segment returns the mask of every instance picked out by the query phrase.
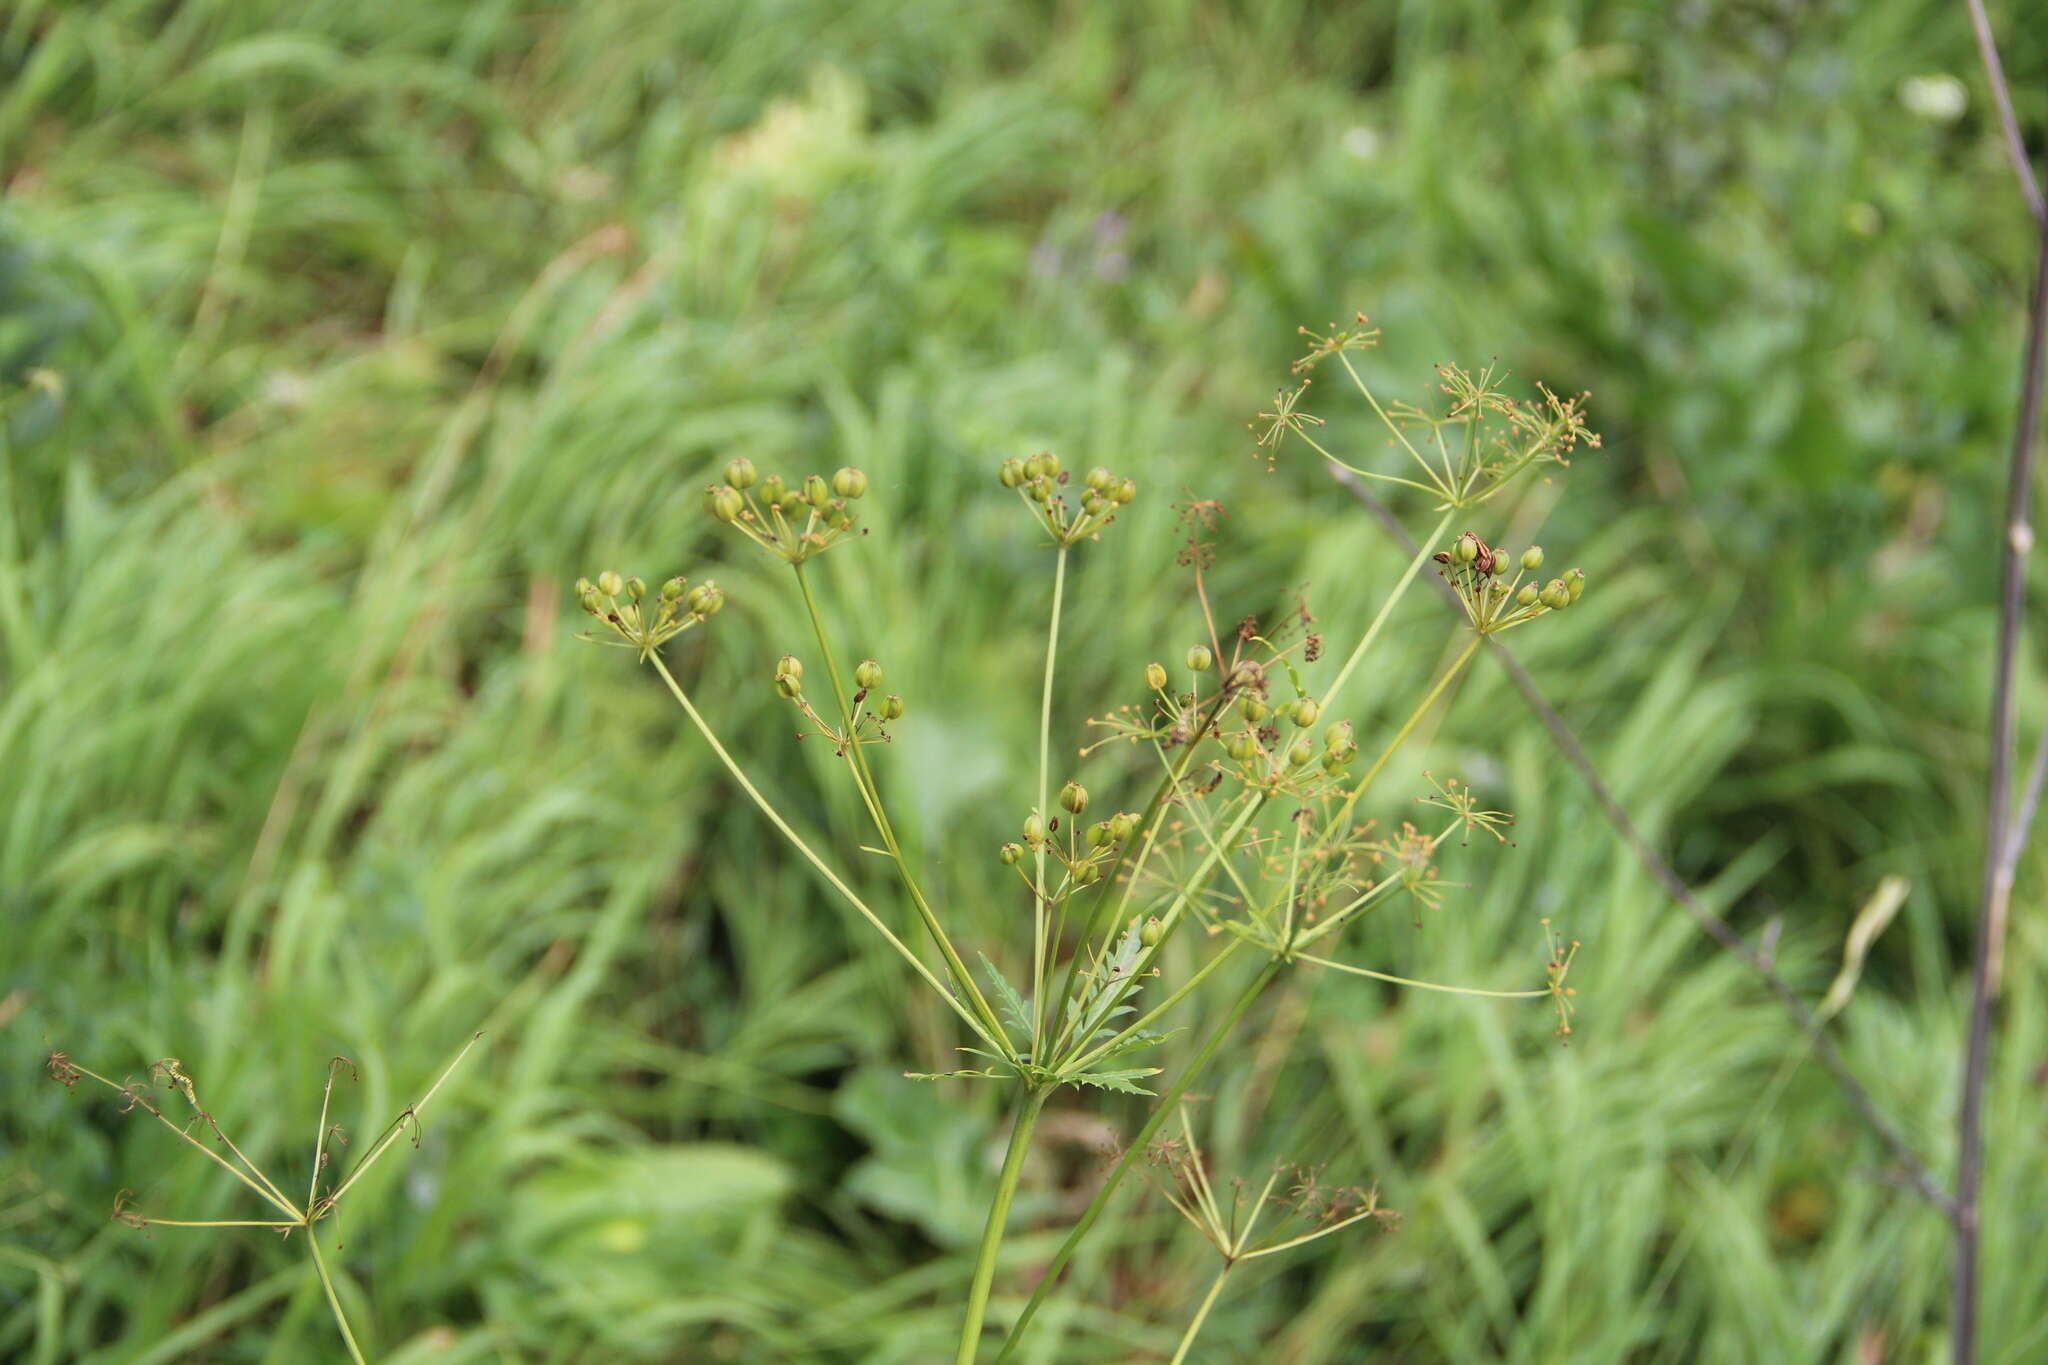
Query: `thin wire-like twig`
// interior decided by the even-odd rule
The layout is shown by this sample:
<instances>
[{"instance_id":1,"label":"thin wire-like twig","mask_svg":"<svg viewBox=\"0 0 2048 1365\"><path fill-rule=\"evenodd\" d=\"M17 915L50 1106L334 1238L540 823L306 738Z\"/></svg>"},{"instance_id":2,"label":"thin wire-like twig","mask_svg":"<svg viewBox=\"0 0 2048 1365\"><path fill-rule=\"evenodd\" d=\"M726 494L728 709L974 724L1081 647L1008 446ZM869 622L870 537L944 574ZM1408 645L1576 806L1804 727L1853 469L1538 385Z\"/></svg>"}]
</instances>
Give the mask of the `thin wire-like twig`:
<instances>
[{"instance_id":1,"label":"thin wire-like twig","mask_svg":"<svg viewBox=\"0 0 2048 1365\"><path fill-rule=\"evenodd\" d=\"M1748 943L1732 925L1708 908L1638 829L1574 733L1506 645L1488 637L1488 648L1603 810L1612 825L1659 884L1720 946L1735 956L1762 979L1810 1041L1815 1056L1831 1074L1857 1114L1891 1154L1909 1185L1933 1206L1950 1216L1954 1201L1908 1139L1872 1097L1818 1023L1810 1007L1757 949ZM1385 504L1356 476L1333 466L1332 474L1365 506L1404 550L1413 554L1415 544ZM1449 587L1438 582L1439 590L1454 611L1463 612Z\"/></svg>"},{"instance_id":2,"label":"thin wire-like twig","mask_svg":"<svg viewBox=\"0 0 2048 1365\"><path fill-rule=\"evenodd\" d=\"M2048 223L2048 206L2044 201L2017 121L1996 43L1982 0L1967 0L1967 5L1980 56L1986 71L2008 153L2033 217L2039 222Z\"/></svg>"},{"instance_id":3,"label":"thin wire-like twig","mask_svg":"<svg viewBox=\"0 0 2048 1365\"><path fill-rule=\"evenodd\" d=\"M1951 1357L1958 1365L1975 1359L1978 1303L1979 1200L1982 1172L1982 1113L1987 1071L1992 1002L1997 993L2020 832L2011 818L2015 717L2013 681L2025 598L2025 563L2033 541L2029 512L2035 440L2040 416L2044 341L2048 341L2048 219L2043 219L2008 482L1999 618L1991 712L1985 856L1972 970L1972 989L1959 1120L1956 1192L1956 1251L1952 1278Z\"/></svg>"}]
</instances>

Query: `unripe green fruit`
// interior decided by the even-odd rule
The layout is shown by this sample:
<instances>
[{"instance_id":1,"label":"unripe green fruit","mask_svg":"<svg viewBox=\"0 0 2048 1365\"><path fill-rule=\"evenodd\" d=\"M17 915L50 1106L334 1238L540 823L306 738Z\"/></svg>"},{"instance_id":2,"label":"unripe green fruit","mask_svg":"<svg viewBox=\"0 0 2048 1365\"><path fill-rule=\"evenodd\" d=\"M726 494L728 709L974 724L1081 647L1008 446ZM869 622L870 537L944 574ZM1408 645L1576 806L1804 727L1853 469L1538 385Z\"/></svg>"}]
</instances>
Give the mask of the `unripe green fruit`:
<instances>
[{"instance_id":1,"label":"unripe green fruit","mask_svg":"<svg viewBox=\"0 0 2048 1365\"><path fill-rule=\"evenodd\" d=\"M578 577L574 587L574 593L579 599L589 595L595 591L596 586L588 577Z\"/></svg>"},{"instance_id":2,"label":"unripe green fruit","mask_svg":"<svg viewBox=\"0 0 2048 1365\"><path fill-rule=\"evenodd\" d=\"M1098 494L1108 492L1116 482L1116 476L1105 466L1095 466L1086 477L1086 485L1089 490Z\"/></svg>"},{"instance_id":3,"label":"unripe green fruit","mask_svg":"<svg viewBox=\"0 0 2048 1365\"><path fill-rule=\"evenodd\" d=\"M884 700L880 710L881 717L885 721L893 721L898 719L905 713L905 704L901 696L896 694L889 694Z\"/></svg>"},{"instance_id":4,"label":"unripe green fruit","mask_svg":"<svg viewBox=\"0 0 2048 1365\"><path fill-rule=\"evenodd\" d=\"M1531 546L1523 552L1520 558L1521 567L1526 571L1534 572L1540 568L1544 561L1544 552L1540 546Z\"/></svg>"},{"instance_id":5,"label":"unripe green fruit","mask_svg":"<svg viewBox=\"0 0 2048 1365\"><path fill-rule=\"evenodd\" d=\"M793 676L786 674L778 674L775 679L775 687L778 694L787 699L795 699L801 695L801 685L799 680Z\"/></svg>"},{"instance_id":6,"label":"unripe green fruit","mask_svg":"<svg viewBox=\"0 0 2048 1365\"><path fill-rule=\"evenodd\" d=\"M1539 599L1544 606L1554 610L1560 610L1570 605L1571 599L1569 590L1562 580L1553 580L1543 590Z\"/></svg>"},{"instance_id":7,"label":"unripe green fruit","mask_svg":"<svg viewBox=\"0 0 2048 1365\"><path fill-rule=\"evenodd\" d=\"M781 504L787 500L788 493L784 480L779 476L770 475L760 485L761 491L759 495L763 502L772 507Z\"/></svg>"},{"instance_id":8,"label":"unripe green fruit","mask_svg":"<svg viewBox=\"0 0 2048 1365\"><path fill-rule=\"evenodd\" d=\"M1241 762L1249 761L1257 752L1256 737L1249 731L1237 731L1230 736L1225 745L1226 752L1234 760Z\"/></svg>"},{"instance_id":9,"label":"unripe green fruit","mask_svg":"<svg viewBox=\"0 0 2048 1365\"><path fill-rule=\"evenodd\" d=\"M1041 816L1034 812L1024 820L1022 828L1023 837L1034 844L1041 841L1045 838L1045 823Z\"/></svg>"},{"instance_id":10,"label":"unripe green fruit","mask_svg":"<svg viewBox=\"0 0 2048 1365\"><path fill-rule=\"evenodd\" d=\"M598 576L597 587L600 592L609 597L617 597L624 589L624 581L621 575L612 570L605 570Z\"/></svg>"},{"instance_id":11,"label":"unripe green fruit","mask_svg":"<svg viewBox=\"0 0 2048 1365\"><path fill-rule=\"evenodd\" d=\"M1023 466L1027 478L1035 479L1045 476L1048 472L1047 462L1050 457L1042 453L1024 459Z\"/></svg>"},{"instance_id":12,"label":"unripe green fruit","mask_svg":"<svg viewBox=\"0 0 2048 1365\"><path fill-rule=\"evenodd\" d=\"M883 670L877 661L870 659L861 662L854 671L854 678L858 687L864 690L871 690L879 687L883 680Z\"/></svg>"},{"instance_id":13,"label":"unripe green fruit","mask_svg":"<svg viewBox=\"0 0 2048 1365\"><path fill-rule=\"evenodd\" d=\"M1021 859L1023 849L1019 844L1012 842L1003 844L999 850L999 859L1005 866L1014 865Z\"/></svg>"},{"instance_id":14,"label":"unripe green fruit","mask_svg":"<svg viewBox=\"0 0 2048 1365\"><path fill-rule=\"evenodd\" d=\"M1320 713L1320 708L1314 699L1305 697L1296 701L1290 711L1290 718L1297 727L1306 728L1314 724Z\"/></svg>"},{"instance_id":15,"label":"unripe green fruit","mask_svg":"<svg viewBox=\"0 0 2048 1365\"><path fill-rule=\"evenodd\" d=\"M582 593L579 600L586 612L593 614L599 614L601 609L599 595L594 586Z\"/></svg>"},{"instance_id":16,"label":"unripe green fruit","mask_svg":"<svg viewBox=\"0 0 2048 1365\"><path fill-rule=\"evenodd\" d=\"M832 481L832 489L839 497L849 499L859 499L867 491L868 481L863 471L853 467L843 467L834 473Z\"/></svg>"},{"instance_id":17,"label":"unripe green fruit","mask_svg":"<svg viewBox=\"0 0 2048 1365\"><path fill-rule=\"evenodd\" d=\"M1119 481L1111 494L1113 501L1120 505L1127 505L1134 501L1137 494L1137 486L1133 480L1127 477Z\"/></svg>"},{"instance_id":18,"label":"unripe green fruit","mask_svg":"<svg viewBox=\"0 0 2048 1365\"><path fill-rule=\"evenodd\" d=\"M730 485L720 485L707 490L706 497L706 509L718 520L729 523L736 521L744 510L745 502L738 490Z\"/></svg>"},{"instance_id":19,"label":"unripe green fruit","mask_svg":"<svg viewBox=\"0 0 2048 1365\"><path fill-rule=\"evenodd\" d=\"M1049 477L1057 478L1062 469L1062 463L1059 457L1051 452L1044 452L1040 457L1043 463L1042 472Z\"/></svg>"},{"instance_id":20,"label":"unripe green fruit","mask_svg":"<svg viewBox=\"0 0 2048 1365\"><path fill-rule=\"evenodd\" d=\"M1564 582L1571 602L1576 602L1582 594L1585 584L1585 575L1581 569L1573 568L1565 577Z\"/></svg>"},{"instance_id":21,"label":"unripe green fruit","mask_svg":"<svg viewBox=\"0 0 2048 1365\"><path fill-rule=\"evenodd\" d=\"M1092 863L1083 863L1073 869L1073 879L1077 885L1090 885L1101 877L1100 867Z\"/></svg>"},{"instance_id":22,"label":"unripe green fruit","mask_svg":"<svg viewBox=\"0 0 2048 1365\"><path fill-rule=\"evenodd\" d=\"M796 679L802 679L804 668L800 660L790 655L784 655L778 661L776 670L778 675L786 675Z\"/></svg>"},{"instance_id":23,"label":"unripe green fruit","mask_svg":"<svg viewBox=\"0 0 2048 1365\"><path fill-rule=\"evenodd\" d=\"M1070 813L1078 815L1087 809L1089 802L1089 793L1080 783L1070 781L1062 787L1059 797L1060 805Z\"/></svg>"},{"instance_id":24,"label":"unripe green fruit","mask_svg":"<svg viewBox=\"0 0 2048 1365\"><path fill-rule=\"evenodd\" d=\"M1451 555L1454 562L1468 565L1476 561L1478 554L1478 540L1469 533L1457 537L1453 544Z\"/></svg>"},{"instance_id":25,"label":"unripe green fruit","mask_svg":"<svg viewBox=\"0 0 2048 1365\"><path fill-rule=\"evenodd\" d=\"M1120 812L1109 821L1113 838L1119 841L1126 839L1136 830L1140 817L1134 812Z\"/></svg>"},{"instance_id":26,"label":"unripe green fruit","mask_svg":"<svg viewBox=\"0 0 2048 1365\"><path fill-rule=\"evenodd\" d=\"M1298 768L1307 765L1314 756L1314 747L1305 737L1295 741L1288 751L1288 761L1290 766Z\"/></svg>"},{"instance_id":27,"label":"unripe green fruit","mask_svg":"<svg viewBox=\"0 0 2048 1365\"><path fill-rule=\"evenodd\" d=\"M730 461L726 469L726 482L736 489L743 490L751 487L759 480L758 472L752 461L745 457L738 457Z\"/></svg>"},{"instance_id":28,"label":"unripe green fruit","mask_svg":"<svg viewBox=\"0 0 2048 1365\"><path fill-rule=\"evenodd\" d=\"M1162 664L1154 662L1148 664L1146 668L1146 679L1148 686L1155 690L1162 690L1168 682L1168 675Z\"/></svg>"},{"instance_id":29,"label":"unripe green fruit","mask_svg":"<svg viewBox=\"0 0 2048 1365\"><path fill-rule=\"evenodd\" d=\"M1028 491L1033 500L1041 504L1049 502L1052 492L1051 482L1043 477L1037 477L1029 484Z\"/></svg>"},{"instance_id":30,"label":"unripe green fruit","mask_svg":"<svg viewBox=\"0 0 2048 1365\"><path fill-rule=\"evenodd\" d=\"M725 601L723 590L715 582L708 580L688 590L686 601L689 609L700 616L714 615L721 609Z\"/></svg>"},{"instance_id":31,"label":"unripe green fruit","mask_svg":"<svg viewBox=\"0 0 2048 1365\"><path fill-rule=\"evenodd\" d=\"M1157 946L1163 934L1163 924L1157 916L1148 916L1139 932L1141 944L1146 947Z\"/></svg>"},{"instance_id":32,"label":"unripe green fruit","mask_svg":"<svg viewBox=\"0 0 2048 1365\"><path fill-rule=\"evenodd\" d=\"M673 577L662 584L660 595L663 601L672 603L682 598L686 585L685 580L680 577Z\"/></svg>"},{"instance_id":33,"label":"unripe green fruit","mask_svg":"<svg viewBox=\"0 0 2048 1365\"><path fill-rule=\"evenodd\" d=\"M1091 826L1088 831L1087 842L1090 848L1101 848L1113 842L1114 838L1109 821L1102 821Z\"/></svg>"},{"instance_id":34,"label":"unripe green fruit","mask_svg":"<svg viewBox=\"0 0 2048 1365\"><path fill-rule=\"evenodd\" d=\"M1028 477L1025 462L1016 458L1008 458L1001 462L998 469L998 478L1004 487L1015 488L1024 483Z\"/></svg>"},{"instance_id":35,"label":"unripe green fruit","mask_svg":"<svg viewBox=\"0 0 2048 1365\"><path fill-rule=\"evenodd\" d=\"M1266 703L1256 696L1246 695L1240 703L1240 709L1243 716L1248 722L1256 724L1264 720L1271 710Z\"/></svg>"},{"instance_id":36,"label":"unripe green fruit","mask_svg":"<svg viewBox=\"0 0 2048 1365\"><path fill-rule=\"evenodd\" d=\"M803 498L812 508L821 510L828 506L832 499L831 489L822 476L814 474L806 477L803 487Z\"/></svg>"},{"instance_id":37,"label":"unripe green fruit","mask_svg":"<svg viewBox=\"0 0 2048 1365\"><path fill-rule=\"evenodd\" d=\"M630 599L636 602L644 599L646 591L645 581L637 576L627 578L626 589Z\"/></svg>"},{"instance_id":38,"label":"unripe green fruit","mask_svg":"<svg viewBox=\"0 0 2048 1365\"><path fill-rule=\"evenodd\" d=\"M1214 659L1208 646L1198 645L1189 649L1186 656L1187 667L1196 672L1207 671Z\"/></svg>"},{"instance_id":39,"label":"unripe green fruit","mask_svg":"<svg viewBox=\"0 0 2048 1365\"><path fill-rule=\"evenodd\" d=\"M1339 721L1328 728L1324 734L1325 748L1332 751L1340 750L1353 744L1353 725L1348 721Z\"/></svg>"},{"instance_id":40,"label":"unripe green fruit","mask_svg":"<svg viewBox=\"0 0 2048 1365\"><path fill-rule=\"evenodd\" d=\"M1516 598L1518 605L1526 607L1536 603L1540 596L1540 588L1532 582L1523 585L1517 593Z\"/></svg>"},{"instance_id":41,"label":"unripe green fruit","mask_svg":"<svg viewBox=\"0 0 2048 1365\"><path fill-rule=\"evenodd\" d=\"M1110 503L1102 494L1091 490L1083 494L1081 500L1081 507L1084 513L1091 516L1099 515L1109 507Z\"/></svg>"}]
</instances>

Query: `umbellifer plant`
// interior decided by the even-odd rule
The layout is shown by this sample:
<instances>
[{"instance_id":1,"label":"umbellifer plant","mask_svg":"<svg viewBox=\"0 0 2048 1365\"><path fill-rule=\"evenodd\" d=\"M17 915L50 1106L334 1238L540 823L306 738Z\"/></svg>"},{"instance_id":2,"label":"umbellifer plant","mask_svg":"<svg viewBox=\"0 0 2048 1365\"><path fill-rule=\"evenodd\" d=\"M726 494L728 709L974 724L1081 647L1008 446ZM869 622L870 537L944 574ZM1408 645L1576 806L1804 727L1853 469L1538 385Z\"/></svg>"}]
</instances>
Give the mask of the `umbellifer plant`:
<instances>
[{"instance_id":1,"label":"umbellifer plant","mask_svg":"<svg viewBox=\"0 0 2048 1365\"><path fill-rule=\"evenodd\" d=\"M1050 590L1035 788L1018 812L1017 837L996 849L991 873L1030 906L1030 939L1010 953L1016 982L984 954L973 971L900 841L869 754L909 710L876 660L843 661L812 590L815 560L856 540L868 479L853 467L786 481L736 457L704 497L708 513L790 569L810 621L812 660L785 653L768 676L774 688L840 759L930 943L930 956L904 941L762 794L661 656L662 645L721 611L726 597L714 583L673 578L655 588L611 569L577 584L578 601L597 624L585 638L633 650L663 681L705 742L782 836L957 1018L972 1065L920 1079L993 1082L1010 1092L1011 1130L964 1304L956 1361L976 1360L1006 1224L1036 1120L1049 1095L1067 1085L1146 1095L1161 1069L1150 1062L1180 1007L1234 957L1261 964L1164 1092L1045 1272L1001 1350L1006 1358L1106 1201L1233 1027L1280 972L1309 967L1464 994L1552 1000L1561 1033L1569 1032L1571 951L1543 922L1544 985L1519 991L1456 987L1399 978L1339 957L1344 931L1375 907L1402 895L1437 903L1436 850L1476 830L1500 836L1508 816L1484 809L1465 784L1431 779L1430 820L1381 835L1359 809L1393 754L1489 637L1571 608L1587 581L1577 568L1544 581L1542 549L1501 550L1470 529L1452 530L1525 473L1563 464L1578 444L1596 444L1579 398L1509 396L1495 372L1440 368L1441 407L1381 406L1350 360L1378 336L1361 315L1353 326L1312 335L1296 374L1335 359L1410 463L1391 474L1342 460L1322 443L1324 420L1301 409L1310 380L1283 391L1253 427L1268 462L1296 438L1335 466L1422 494L1437 512L1436 523L1325 682L1311 682L1327 643L1303 609L1223 626L1204 580L1213 504L1189 503L1179 562L1190 569L1200 624L1173 667L1148 665L1142 694L1097 719L1098 742L1143 746L1157 759L1157 784L1130 808L1101 804L1076 773L1054 768L1051 717L1069 563L1139 495L1133 480L1104 467L1076 476L1052 453L1002 460L996 471L1048 552ZM1464 604L1466 642L1367 761L1339 705L1409 586L1433 563ZM1213 947L1183 980L1164 979L1158 964L1167 942L1194 926Z\"/></svg>"}]
</instances>

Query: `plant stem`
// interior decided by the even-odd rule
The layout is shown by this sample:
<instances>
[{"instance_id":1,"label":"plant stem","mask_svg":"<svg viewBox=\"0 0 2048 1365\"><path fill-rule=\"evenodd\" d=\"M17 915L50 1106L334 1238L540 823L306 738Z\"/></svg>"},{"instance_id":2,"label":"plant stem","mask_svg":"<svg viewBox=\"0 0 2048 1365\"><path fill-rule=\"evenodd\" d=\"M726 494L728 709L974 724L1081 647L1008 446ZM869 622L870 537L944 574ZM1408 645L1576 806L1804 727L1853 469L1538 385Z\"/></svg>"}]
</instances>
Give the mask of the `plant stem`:
<instances>
[{"instance_id":1,"label":"plant stem","mask_svg":"<svg viewBox=\"0 0 2048 1365\"><path fill-rule=\"evenodd\" d=\"M1428 559L1434 545L1440 542L1456 514L1455 509L1446 512L1422 543L1364 635L1324 693L1323 706L1327 710L1334 704L1334 700L1364 657L1396 605Z\"/></svg>"},{"instance_id":2,"label":"plant stem","mask_svg":"<svg viewBox=\"0 0 2048 1365\"><path fill-rule=\"evenodd\" d=\"M880 799L880 792L860 746L854 742L851 706L837 667L836 658L801 561L792 566L808 613L847 736L847 755L858 787L876 827L926 929L955 978L981 1018L982 1027L976 1030L1005 1056L1016 1056L1002 1025L945 932L902 851Z\"/></svg>"},{"instance_id":3,"label":"plant stem","mask_svg":"<svg viewBox=\"0 0 2048 1365\"><path fill-rule=\"evenodd\" d=\"M1182 1365L1196 1337L1219 1296L1233 1263L1227 1261L1216 1276L1188 1326L1169 1365Z\"/></svg>"},{"instance_id":4,"label":"plant stem","mask_svg":"<svg viewBox=\"0 0 2048 1365\"><path fill-rule=\"evenodd\" d=\"M732 777L781 834L818 872L897 952L981 1038L993 1047L1001 1047L983 1024L936 975L826 863L802 839L742 771L671 674L658 655L651 661L685 712Z\"/></svg>"},{"instance_id":5,"label":"plant stem","mask_svg":"<svg viewBox=\"0 0 2048 1365\"><path fill-rule=\"evenodd\" d=\"M1058 548L1041 701L1037 798L1037 811L1041 820L1048 820L1049 752L1050 725L1055 671L1068 551L1064 543ZM1046 843L1041 839L1036 848L1036 872L1034 888L1034 932L1032 994L1033 1013L1031 1046L1034 1061L1040 1060L1045 1029L1045 983L1047 954L1045 881Z\"/></svg>"},{"instance_id":6,"label":"plant stem","mask_svg":"<svg viewBox=\"0 0 2048 1365\"><path fill-rule=\"evenodd\" d=\"M1471 639L1413 710L1400 729L1384 748L1368 770L1351 789L1337 815L1329 824L1328 830L1334 833L1342 828L1359 801L1388 761L1471 658L1487 637L1474 631Z\"/></svg>"},{"instance_id":7,"label":"plant stem","mask_svg":"<svg viewBox=\"0 0 2048 1365\"><path fill-rule=\"evenodd\" d=\"M310 1225L304 1229L311 1256L326 1294L326 1298L355 1365L367 1365L366 1359L352 1331L340 1301L332 1278L319 1247L316 1232Z\"/></svg>"},{"instance_id":8,"label":"plant stem","mask_svg":"<svg viewBox=\"0 0 2048 1365\"><path fill-rule=\"evenodd\" d=\"M1002 1239L1033 1129L1050 1089L1046 1088L1028 1090L1015 1118L996 1193L979 1248L955 1365L973 1365L978 1353L983 1323Z\"/></svg>"},{"instance_id":9,"label":"plant stem","mask_svg":"<svg viewBox=\"0 0 2048 1365\"><path fill-rule=\"evenodd\" d=\"M1007 1337L994 1365L1007 1361L1021 1343L1024 1332L1129 1169L1142 1157L1154 1133L1176 1106L1182 1095L1208 1064L1221 1043L1274 977L1280 964L1270 959L1214 1030L1171 1088L1160 1098L1150 1117L1134 1136L1075 1225L1060 1246Z\"/></svg>"},{"instance_id":10,"label":"plant stem","mask_svg":"<svg viewBox=\"0 0 2048 1365\"><path fill-rule=\"evenodd\" d=\"M2048 347L2048 219L2043 217L2008 483L1999 619L1990 723L1990 766L1987 784L1987 824L1958 1132L1959 1139L1954 1218L1956 1247L1952 1280L1951 1359L1958 1365L1975 1360L1979 1290L1980 1192L1983 1165L1982 1114L1987 1075L1992 1002L1997 993L2014 867L2006 858L2005 842L2013 834L2010 815L2015 723L2013 681L2025 600L2026 560L2034 536L2029 522L2034 444L2040 416L2044 347Z\"/></svg>"}]
</instances>

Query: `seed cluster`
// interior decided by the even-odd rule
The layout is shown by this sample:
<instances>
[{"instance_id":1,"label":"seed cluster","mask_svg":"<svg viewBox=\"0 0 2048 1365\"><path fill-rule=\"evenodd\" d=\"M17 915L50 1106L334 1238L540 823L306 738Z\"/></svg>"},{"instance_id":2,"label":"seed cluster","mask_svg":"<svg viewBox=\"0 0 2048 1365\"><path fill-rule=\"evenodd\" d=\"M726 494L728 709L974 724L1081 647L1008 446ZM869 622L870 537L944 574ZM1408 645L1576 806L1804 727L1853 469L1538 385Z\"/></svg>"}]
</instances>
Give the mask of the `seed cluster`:
<instances>
[{"instance_id":1,"label":"seed cluster","mask_svg":"<svg viewBox=\"0 0 2048 1365\"><path fill-rule=\"evenodd\" d=\"M706 509L719 520L735 527L766 551L794 565L845 541L853 533L858 518L849 505L865 495L869 481L863 471L850 466L840 468L828 479L812 473L793 485L776 474L763 479L751 460L740 456L726 465L726 482L708 487L705 496Z\"/></svg>"},{"instance_id":2,"label":"seed cluster","mask_svg":"<svg viewBox=\"0 0 2048 1365\"><path fill-rule=\"evenodd\" d=\"M1071 480L1057 455L1047 452L1029 457L1007 459L999 466L998 477L1003 486L1016 490L1055 543L1064 548L1096 534L1113 520L1116 510L1133 502L1138 494L1135 482L1100 465L1088 471L1076 506L1070 506L1066 490Z\"/></svg>"}]
</instances>

